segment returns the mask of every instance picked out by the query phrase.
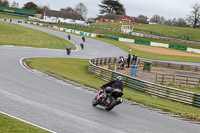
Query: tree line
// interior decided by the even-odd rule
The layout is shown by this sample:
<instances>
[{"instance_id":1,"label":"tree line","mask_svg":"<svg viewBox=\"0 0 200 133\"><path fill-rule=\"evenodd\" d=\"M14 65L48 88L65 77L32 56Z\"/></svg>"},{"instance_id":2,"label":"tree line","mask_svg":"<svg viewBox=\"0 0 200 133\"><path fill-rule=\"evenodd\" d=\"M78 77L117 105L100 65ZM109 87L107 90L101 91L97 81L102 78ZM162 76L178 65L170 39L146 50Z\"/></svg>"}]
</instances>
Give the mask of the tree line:
<instances>
[{"instance_id":1,"label":"tree line","mask_svg":"<svg viewBox=\"0 0 200 133\"><path fill-rule=\"evenodd\" d=\"M200 26L200 3L196 2L191 6L191 10L189 14L188 14L186 18L181 18L175 19L177 18L169 19L165 19L165 17L157 14L153 15L153 17L149 19L151 23L156 23L164 25L175 26L184 27L188 27L188 25L193 26L191 27L195 28L198 26ZM100 14L111 13L119 15L126 15L126 10L123 4L120 3L119 0L101 0L101 4L97 4L100 8ZM60 8L60 11L62 11L70 13L76 13L80 14L84 17L86 18L86 17L88 10L84 3L80 2L82 3L77 4L74 8L70 7ZM49 6L39 6L32 2L28 2L21 8L24 9L33 11L38 14L43 14L45 10L49 10L50 9ZM13 8L19 8L19 3L15 2L15 1L10 5L8 0L0 0L0 6L9 7L9 5ZM148 21L148 17L144 15L139 15L138 14L137 19L144 21Z\"/></svg>"},{"instance_id":2,"label":"tree line","mask_svg":"<svg viewBox=\"0 0 200 133\"><path fill-rule=\"evenodd\" d=\"M25 4L24 5L22 8L19 8L19 3L15 2L15 1L10 4L8 0L0 0L0 6L7 7L15 8L20 9L28 10L33 11L37 14L43 14L45 10L50 10L50 8L47 4L47 6L39 6L33 2L28 2ZM62 11L70 13L76 13L80 14L85 17L86 17L87 13L87 7L82 3L77 4L74 8L69 7L59 9L61 10L59 11Z\"/></svg>"}]
</instances>

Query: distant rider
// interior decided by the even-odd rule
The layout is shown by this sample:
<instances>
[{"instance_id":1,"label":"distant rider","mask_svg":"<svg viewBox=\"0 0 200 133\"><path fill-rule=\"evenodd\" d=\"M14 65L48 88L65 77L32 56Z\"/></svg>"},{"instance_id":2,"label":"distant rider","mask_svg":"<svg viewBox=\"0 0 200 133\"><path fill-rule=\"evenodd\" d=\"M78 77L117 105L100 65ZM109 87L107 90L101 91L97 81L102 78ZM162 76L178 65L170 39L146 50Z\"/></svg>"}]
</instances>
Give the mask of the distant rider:
<instances>
[{"instance_id":1,"label":"distant rider","mask_svg":"<svg viewBox=\"0 0 200 133\"><path fill-rule=\"evenodd\" d=\"M68 40L72 39L71 38L70 34L68 34Z\"/></svg>"},{"instance_id":2,"label":"distant rider","mask_svg":"<svg viewBox=\"0 0 200 133\"><path fill-rule=\"evenodd\" d=\"M85 37L82 37L83 42L85 42Z\"/></svg>"},{"instance_id":3,"label":"distant rider","mask_svg":"<svg viewBox=\"0 0 200 133\"><path fill-rule=\"evenodd\" d=\"M66 47L66 51L69 52L71 52L71 48L68 44Z\"/></svg>"},{"instance_id":4,"label":"distant rider","mask_svg":"<svg viewBox=\"0 0 200 133\"><path fill-rule=\"evenodd\" d=\"M81 49L84 49L84 44L82 43L80 43Z\"/></svg>"}]
</instances>

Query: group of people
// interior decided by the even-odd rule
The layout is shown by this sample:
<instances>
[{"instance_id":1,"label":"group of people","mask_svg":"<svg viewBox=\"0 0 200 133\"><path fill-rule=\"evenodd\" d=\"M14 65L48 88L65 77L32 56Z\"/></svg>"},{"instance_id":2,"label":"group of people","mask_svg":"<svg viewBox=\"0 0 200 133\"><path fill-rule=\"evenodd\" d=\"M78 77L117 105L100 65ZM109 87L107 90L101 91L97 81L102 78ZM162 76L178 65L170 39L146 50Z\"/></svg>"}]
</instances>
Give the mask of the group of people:
<instances>
[{"instance_id":1,"label":"group of people","mask_svg":"<svg viewBox=\"0 0 200 133\"><path fill-rule=\"evenodd\" d=\"M130 63L132 63L132 65L136 65L137 59L137 55L133 55L131 60L131 56L132 55L128 54L127 63L126 61L127 65L127 69L128 68L130 67ZM120 69L123 70L125 69L125 60L123 56L121 56L119 61L117 62L120 63Z\"/></svg>"},{"instance_id":2,"label":"group of people","mask_svg":"<svg viewBox=\"0 0 200 133\"><path fill-rule=\"evenodd\" d=\"M82 43L85 42L85 37L82 37L82 41L84 42L81 42L80 44L82 50L84 47L84 43ZM68 44L66 47L66 51L69 52L70 51L71 53L71 48ZM70 39L71 41L71 37L70 34L67 35L69 41Z\"/></svg>"}]
</instances>

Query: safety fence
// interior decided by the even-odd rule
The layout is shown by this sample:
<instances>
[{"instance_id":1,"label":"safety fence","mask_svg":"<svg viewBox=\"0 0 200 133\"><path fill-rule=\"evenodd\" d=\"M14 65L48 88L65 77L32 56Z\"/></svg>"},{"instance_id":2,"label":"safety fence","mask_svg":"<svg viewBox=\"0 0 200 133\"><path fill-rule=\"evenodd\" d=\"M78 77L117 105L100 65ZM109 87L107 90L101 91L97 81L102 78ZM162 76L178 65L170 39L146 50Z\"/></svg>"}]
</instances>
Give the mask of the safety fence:
<instances>
[{"instance_id":1,"label":"safety fence","mask_svg":"<svg viewBox=\"0 0 200 133\"><path fill-rule=\"evenodd\" d=\"M161 74L157 74L156 77L156 83L160 83L175 84L181 84L185 85L198 86L200 87L200 78L192 77L177 75Z\"/></svg>"},{"instance_id":2,"label":"safety fence","mask_svg":"<svg viewBox=\"0 0 200 133\"><path fill-rule=\"evenodd\" d=\"M152 66L155 67L167 68L179 70L189 71L196 72L200 72L200 66L186 65L181 64L177 64L165 62L151 61L152 62ZM145 61L147 60L144 59L138 59L137 64L139 66L143 66Z\"/></svg>"},{"instance_id":3,"label":"safety fence","mask_svg":"<svg viewBox=\"0 0 200 133\"><path fill-rule=\"evenodd\" d=\"M155 96L183 103L197 107L200 107L200 94L190 92L174 88L168 87L161 85L145 81L139 79L114 71L100 67L99 65L102 65L115 64L118 59L114 58L98 58L94 59L91 59L89 62L89 72L94 76L106 81L110 81L116 79L117 76L122 76L123 78L123 82L125 87L135 90Z\"/></svg>"}]
</instances>

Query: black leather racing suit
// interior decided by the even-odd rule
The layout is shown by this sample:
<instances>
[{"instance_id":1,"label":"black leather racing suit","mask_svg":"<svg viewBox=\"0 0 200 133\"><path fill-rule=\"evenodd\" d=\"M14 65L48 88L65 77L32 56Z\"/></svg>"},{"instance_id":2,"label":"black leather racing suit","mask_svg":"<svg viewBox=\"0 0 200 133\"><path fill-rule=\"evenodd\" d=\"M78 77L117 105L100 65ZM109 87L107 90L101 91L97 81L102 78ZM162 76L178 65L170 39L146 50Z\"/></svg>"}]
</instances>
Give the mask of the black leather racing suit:
<instances>
[{"instance_id":1,"label":"black leather racing suit","mask_svg":"<svg viewBox=\"0 0 200 133\"><path fill-rule=\"evenodd\" d=\"M112 80L114 81L110 81L110 82L103 85L102 85L101 89L103 89L107 87L111 87L117 89L121 89L119 90L123 91L124 86L122 81L118 80Z\"/></svg>"}]
</instances>

